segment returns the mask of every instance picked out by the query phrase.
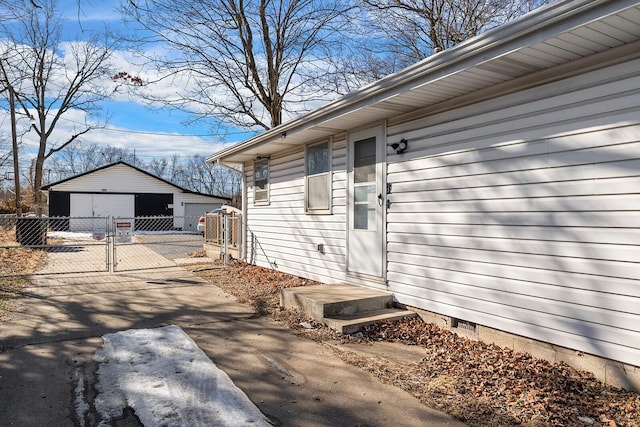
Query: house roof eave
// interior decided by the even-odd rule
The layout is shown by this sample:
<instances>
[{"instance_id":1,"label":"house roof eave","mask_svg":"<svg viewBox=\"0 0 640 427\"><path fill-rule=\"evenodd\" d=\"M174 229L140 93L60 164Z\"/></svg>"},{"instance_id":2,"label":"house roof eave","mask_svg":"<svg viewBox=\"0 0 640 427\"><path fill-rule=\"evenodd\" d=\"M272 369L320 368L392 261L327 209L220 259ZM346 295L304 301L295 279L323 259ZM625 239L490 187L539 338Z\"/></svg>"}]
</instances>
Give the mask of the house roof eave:
<instances>
[{"instance_id":1,"label":"house roof eave","mask_svg":"<svg viewBox=\"0 0 640 427\"><path fill-rule=\"evenodd\" d=\"M497 67L502 58L538 43L551 41L561 33L570 31L607 16L638 5L637 1L625 0L614 1L606 0L564 0L540 8L513 21L472 38L452 48L436 54L397 73L390 75L308 113L207 157L208 162L221 162L229 164L240 164L261 155L267 155L333 135L364 124L407 113L401 109L405 104L401 98L409 93L447 82L451 85L451 97L455 97L458 77L464 71L490 69L493 62ZM412 109L429 107L429 102L419 105L410 105ZM485 87L479 87L473 90L485 89L495 83L488 82Z\"/></svg>"}]
</instances>

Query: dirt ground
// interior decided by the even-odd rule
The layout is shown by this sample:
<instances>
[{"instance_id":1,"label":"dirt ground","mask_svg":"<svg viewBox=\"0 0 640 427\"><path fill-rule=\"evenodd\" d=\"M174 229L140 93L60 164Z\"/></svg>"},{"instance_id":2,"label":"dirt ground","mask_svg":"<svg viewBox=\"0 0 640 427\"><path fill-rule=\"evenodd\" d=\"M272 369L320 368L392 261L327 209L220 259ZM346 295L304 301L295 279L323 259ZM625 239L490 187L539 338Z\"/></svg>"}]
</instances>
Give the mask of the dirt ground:
<instances>
[{"instance_id":1,"label":"dirt ground","mask_svg":"<svg viewBox=\"0 0 640 427\"><path fill-rule=\"evenodd\" d=\"M317 283L283 273L233 261L228 268L194 267L194 272L244 302L252 304L260 315L269 316L287 325L295 333L307 339L330 343L338 340L343 342L358 341L364 342L385 341L424 348L425 356L419 363L407 364L381 357L346 351L343 347L335 350L340 358L373 374L381 381L401 388L415 396L427 405L442 410L472 426L607 426L640 426L640 395L604 385L589 373L578 371L565 364L555 364L498 346L467 339L416 318L404 321L383 323L354 336L340 334L311 320L295 310L286 310L279 307L279 292L281 288L312 285Z\"/></svg>"}]
</instances>

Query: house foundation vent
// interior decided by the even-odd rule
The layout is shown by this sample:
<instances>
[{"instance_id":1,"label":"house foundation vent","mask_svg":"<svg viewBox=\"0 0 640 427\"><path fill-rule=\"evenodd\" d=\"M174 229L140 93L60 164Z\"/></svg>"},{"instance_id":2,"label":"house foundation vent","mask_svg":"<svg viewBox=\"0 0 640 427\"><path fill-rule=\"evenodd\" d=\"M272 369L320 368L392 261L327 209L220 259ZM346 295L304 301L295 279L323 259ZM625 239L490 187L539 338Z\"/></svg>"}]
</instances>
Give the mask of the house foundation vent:
<instances>
[{"instance_id":1,"label":"house foundation vent","mask_svg":"<svg viewBox=\"0 0 640 427\"><path fill-rule=\"evenodd\" d=\"M456 328L462 330L474 333L476 333L476 324L472 322L467 321L460 319L452 318L452 320L451 324L452 328Z\"/></svg>"}]
</instances>

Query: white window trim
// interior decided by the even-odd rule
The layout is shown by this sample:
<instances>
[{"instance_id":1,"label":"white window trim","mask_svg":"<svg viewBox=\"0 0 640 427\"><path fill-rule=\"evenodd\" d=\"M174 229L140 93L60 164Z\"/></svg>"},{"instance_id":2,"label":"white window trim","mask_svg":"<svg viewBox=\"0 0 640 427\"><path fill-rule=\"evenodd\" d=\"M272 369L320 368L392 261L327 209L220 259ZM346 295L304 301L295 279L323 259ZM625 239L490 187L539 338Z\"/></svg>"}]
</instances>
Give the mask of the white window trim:
<instances>
[{"instance_id":1,"label":"white window trim","mask_svg":"<svg viewBox=\"0 0 640 427\"><path fill-rule=\"evenodd\" d=\"M255 159L253 165L253 204L260 206L269 205L270 201L270 159L268 158ZM266 186L266 200L256 200L256 190L257 188L255 176L256 168L256 164L262 162L266 162L267 171Z\"/></svg>"},{"instance_id":2,"label":"white window trim","mask_svg":"<svg viewBox=\"0 0 640 427\"><path fill-rule=\"evenodd\" d=\"M332 139L322 141L309 144L305 148L304 164L305 166L305 184L304 193L305 213L309 215L328 215L332 214L332 207L333 205L332 200L333 196L332 194L333 176L332 174L333 170L332 165L333 167ZM321 176L319 175L326 175L327 179L328 209L309 209L309 177ZM308 148L321 144L327 144L328 156L328 171L323 173L312 175L310 176L308 172L308 165L307 161L308 157Z\"/></svg>"}]
</instances>

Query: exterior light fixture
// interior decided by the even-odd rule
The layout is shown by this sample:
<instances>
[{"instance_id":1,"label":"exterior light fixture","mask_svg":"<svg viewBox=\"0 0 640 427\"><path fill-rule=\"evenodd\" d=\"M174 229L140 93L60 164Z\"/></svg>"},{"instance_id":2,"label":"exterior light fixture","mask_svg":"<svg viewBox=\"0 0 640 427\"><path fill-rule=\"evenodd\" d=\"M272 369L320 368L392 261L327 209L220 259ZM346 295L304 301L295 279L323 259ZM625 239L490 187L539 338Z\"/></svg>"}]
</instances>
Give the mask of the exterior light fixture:
<instances>
[{"instance_id":1,"label":"exterior light fixture","mask_svg":"<svg viewBox=\"0 0 640 427\"><path fill-rule=\"evenodd\" d=\"M407 140L403 138L398 142L389 144L389 146L397 153L395 154L400 154L404 152L408 147L408 142Z\"/></svg>"}]
</instances>

